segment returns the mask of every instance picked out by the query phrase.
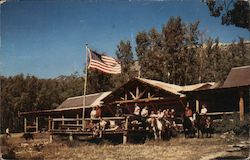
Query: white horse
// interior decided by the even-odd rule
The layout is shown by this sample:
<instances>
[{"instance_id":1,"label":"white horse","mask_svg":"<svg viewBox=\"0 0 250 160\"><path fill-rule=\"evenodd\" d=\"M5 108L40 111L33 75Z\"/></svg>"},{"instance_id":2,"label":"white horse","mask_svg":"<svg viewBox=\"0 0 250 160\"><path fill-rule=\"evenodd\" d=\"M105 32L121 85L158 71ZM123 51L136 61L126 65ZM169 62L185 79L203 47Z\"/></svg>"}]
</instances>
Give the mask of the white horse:
<instances>
[{"instance_id":1,"label":"white horse","mask_svg":"<svg viewBox=\"0 0 250 160\"><path fill-rule=\"evenodd\" d=\"M149 124L150 122L152 129L154 133L155 140L160 139L160 140L164 137L166 136L170 136L169 129L171 125L170 121L162 119L164 120L160 121L158 117L152 117L147 120Z\"/></svg>"},{"instance_id":2,"label":"white horse","mask_svg":"<svg viewBox=\"0 0 250 160\"><path fill-rule=\"evenodd\" d=\"M154 133L155 140L160 139L162 139L163 125L157 117L152 117L148 119L149 124L150 123Z\"/></svg>"}]
</instances>

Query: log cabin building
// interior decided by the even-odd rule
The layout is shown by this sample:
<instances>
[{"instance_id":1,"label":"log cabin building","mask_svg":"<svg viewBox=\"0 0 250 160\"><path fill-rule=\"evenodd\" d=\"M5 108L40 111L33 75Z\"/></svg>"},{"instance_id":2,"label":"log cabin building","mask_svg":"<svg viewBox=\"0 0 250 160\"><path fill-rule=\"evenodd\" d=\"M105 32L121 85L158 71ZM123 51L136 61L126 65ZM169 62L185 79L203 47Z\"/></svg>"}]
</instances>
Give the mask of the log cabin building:
<instances>
[{"instance_id":1,"label":"log cabin building","mask_svg":"<svg viewBox=\"0 0 250 160\"><path fill-rule=\"evenodd\" d=\"M36 131L41 130L43 129L48 130L51 128L50 124L49 119L54 118L74 118L79 119L82 117L83 107L85 104L85 115L89 115L92 108L97 106L101 106L102 105L102 101L101 100L109 94L111 93L110 91L108 92L103 92L92 94L86 95L86 104L84 101L84 96L80 96L72 97L68 98L59 105L56 109L46 110L35 111L27 112L23 112L19 113L19 117L23 117L24 121L24 132L31 131Z\"/></svg>"},{"instance_id":2,"label":"log cabin building","mask_svg":"<svg viewBox=\"0 0 250 160\"><path fill-rule=\"evenodd\" d=\"M184 86L180 86L159 81L142 78L135 78L130 80L126 83L111 92L105 92L86 95L85 118L88 118L90 114L91 108L96 107L97 105L101 106L103 117L111 117L115 115L117 104L122 108L124 114L132 114L134 110L135 102L141 107L148 106L149 111L154 111L168 109L175 109L177 116L181 116L187 103L191 106L193 110L200 111L202 104L206 104L209 112L219 112L223 113L228 112L240 112L240 119L244 120L244 114L249 113L249 108L250 104L249 100L250 94L250 66L236 67L232 69L224 83L216 83L210 82ZM67 99L59 106L55 109L20 113L20 116L24 117L24 129L25 133L29 128L37 131L43 128L49 129L51 128L49 119L54 118L70 118L81 119L83 114L84 103L84 96L80 96L76 97L71 97Z\"/></svg>"},{"instance_id":3,"label":"log cabin building","mask_svg":"<svg viewBox=\"0 0 250 160\"><path fill-rule=\"evenodd\" d=\"M183 93L187 96L188 102L193 106L193 110L199 112L203 104L207 106L208 112L213 113L215 112L223 114L227 113L231 114L232 112L236 112L240 113L240 120L243 121L244 119L244 115L249 114L250 108L250 66L244 66L232 68L226 79L223 83L217 83L211 87L198 89L191 91L187 91Z\"/></svg>"}]
</instances>

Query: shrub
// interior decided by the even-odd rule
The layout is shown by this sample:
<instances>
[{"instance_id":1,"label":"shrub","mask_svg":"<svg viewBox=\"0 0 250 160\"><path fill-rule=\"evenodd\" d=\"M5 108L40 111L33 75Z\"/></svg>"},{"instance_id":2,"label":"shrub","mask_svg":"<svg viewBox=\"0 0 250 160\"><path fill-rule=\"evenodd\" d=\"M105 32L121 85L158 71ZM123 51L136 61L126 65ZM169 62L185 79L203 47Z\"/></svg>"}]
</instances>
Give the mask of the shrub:
<instances>
[{"instance_id":1,"label":"shrub","mask_svg":"<svg viewBox=\"0 0 250 160\"><path fill-rule=\"evenodd\" d=\"M0 142L2 157L4 159L15 159L15 154L14 149L15 149L14 145L9 142L7 137L8 136L5 135L1 136L0 141Z\"/></svg>"},{"instance_id":2,"label":"shrub","mask_svg":"<svg viewBox=\"0 0 250 160\"><path fill-rule=\"evenodd\" d=\"M245 118L243 122L240 122L238 114L234 114L229 116L227 115L223 115L222 117L222 121L215 124L214 126L215 132L219 132L221 133L233 131L236 135L241 136L249 136L250 121L249 121L250 116L249 115L245 115Z\"/></svg>"}]
</instances>

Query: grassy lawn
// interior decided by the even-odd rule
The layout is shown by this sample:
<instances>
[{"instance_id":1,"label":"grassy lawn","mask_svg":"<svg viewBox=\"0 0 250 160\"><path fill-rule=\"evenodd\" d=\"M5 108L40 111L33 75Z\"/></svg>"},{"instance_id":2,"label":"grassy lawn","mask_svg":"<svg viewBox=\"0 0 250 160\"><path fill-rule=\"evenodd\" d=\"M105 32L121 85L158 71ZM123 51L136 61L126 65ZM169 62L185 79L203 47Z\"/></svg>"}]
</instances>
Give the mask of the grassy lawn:
<instances>
[{"instance_id":1,"label":"grassy lawn","mask_svg":"<svg viewBox=\"0 0 250 160\"><path fill-rule=\"evenodd\" d=\"M21 159L59 159L57 160L66 159L75 159L94 160L98 159L103 160L142 160L140 159L149 160L187 160L195 160L200 159L204 160L209 159L214 159L215 157L224 156L230 154L226 152L230 145L233 145L237 142L228 142L220 136L216 135L212 138L205 138L201 139L195 138L185 139L182 135L177 138L173 138L168 141L158 141L150 140L143 144L129 144L131 143L125 145L121 144L115 145L110 143L106 141L100 142L99 144L82 141L75 141L71 142L67 141L63 141L56 139L53 143L49 144L47 139L41 141L36 139L34 140L26 141L19 137L13 137L9 140L15 147L16 158ZM235 156L242 156L242 152L238 152Z\"/></svg>"}]
</instances>

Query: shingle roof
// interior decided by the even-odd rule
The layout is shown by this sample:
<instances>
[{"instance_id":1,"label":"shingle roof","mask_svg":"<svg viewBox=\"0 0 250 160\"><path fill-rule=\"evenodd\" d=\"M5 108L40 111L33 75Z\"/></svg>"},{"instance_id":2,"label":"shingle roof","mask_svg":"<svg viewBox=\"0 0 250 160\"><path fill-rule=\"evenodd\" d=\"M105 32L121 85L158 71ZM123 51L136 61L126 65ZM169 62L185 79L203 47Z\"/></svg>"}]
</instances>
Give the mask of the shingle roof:
<instances>
[{"instance_id":1,"label":"shingle roof","mask_svg":"<svg viewBox=\"0 0 250 160\"><path fill-rule=\"evenodd\" d=\"M220 88L228 88L233 87L246 86L250 86L250 66L241 66L243 67L238 67L232 68L224 83Z\"/></svg>"},{"instance_id":2,"label":"shingle roof","mask_svg":"<svg viewBox=\"0 0 250 160\"><path fill-rule=\"evenodd\" d=\"M84 100L84 96L79 96L75 97L71 97L66 99L62 104L58 106L56 110L60 110L68 108L74 108L83 107ZM92 94L86 95L86 108L89 107L93 107L99 105L101 105L101 100L111 93L110 91L108 92L104 92Z\"/></svg>"}]
</instances>

